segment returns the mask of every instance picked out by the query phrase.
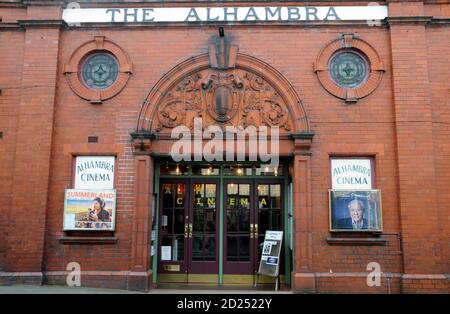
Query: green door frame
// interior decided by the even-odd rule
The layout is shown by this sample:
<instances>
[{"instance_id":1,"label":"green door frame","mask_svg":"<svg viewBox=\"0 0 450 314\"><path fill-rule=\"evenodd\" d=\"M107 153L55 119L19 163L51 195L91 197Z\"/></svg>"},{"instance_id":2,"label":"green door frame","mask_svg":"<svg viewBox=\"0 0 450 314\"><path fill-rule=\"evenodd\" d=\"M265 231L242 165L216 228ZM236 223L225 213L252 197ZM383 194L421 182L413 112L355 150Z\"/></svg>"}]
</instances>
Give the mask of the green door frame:
<instances>
[{"instance_id":1,"label":"green door frame","mask_svg":"<svg viewBox=\"0 0 450 314\"><path fill-rule=\"evenodd\" d=\"M154 173L154 189L153 194L156 199L154 202L155 206L155 212L153 218L156 220L155 225L155 230L152 230L151 233L155 232L155 238L151 240L152 247L151 252L154 252L154 255L151 255L152 261L152 275L153 283L156 284L157 282L158 271L157 273L158 250L159 232L158 234L159 226L159 200L160 182L159 177L160 179L160 168L158 163L156 163Z\"/></svg>"},{"instance_id":2,"label":"green door frame","mask_svg":"<svg viewBox=\"0 0 450 314\"><path fill-rule=\"evenodd\" d=\"M284 160L279 163L283 166L284 188L284 224L285 270L285 276L286 284L290 286L291 282L290 272L291 270L291 256L289 243L292 230L290 230L289 215L291 212L289 207L292 206L288 189L290 180L288 174L288 169L289 161ZM220 199L219 212L220 217L223 217L224 208L223 207L224 193L223 184L225 179L275 179L279 179L280 176L256 176L253 171L251 176L247 175L243 176L225 176L223 173L224 166L231 164L238 164L243 166L257 164L254 162L220 162L214 163L213 161L212 165L220 167L219 171L219 175L192 175L192 167L189 167L189 178L197 179L198 178L214 178L219 179L220 185L219 201ZM157 271L158 249L158 235L159 222L157 217L159 217L159 202L155 201L155 239L153 240L154 250L154 254L152 257L152 263L153 283L156 284L158 275ZM175 162L160 158L158 159L155 158L154 185L154 195L159 200L160 178L180 178L180 175L160 175L160 164L168 162L175 165ZM224 223L223 219L219 219L219 266L218 283L221 287L223 283L223 247L224 235L223 233ZM204 165L209 163L204 162L184 162L178 164L199 165Z\"/></svg>"}]
</instances>

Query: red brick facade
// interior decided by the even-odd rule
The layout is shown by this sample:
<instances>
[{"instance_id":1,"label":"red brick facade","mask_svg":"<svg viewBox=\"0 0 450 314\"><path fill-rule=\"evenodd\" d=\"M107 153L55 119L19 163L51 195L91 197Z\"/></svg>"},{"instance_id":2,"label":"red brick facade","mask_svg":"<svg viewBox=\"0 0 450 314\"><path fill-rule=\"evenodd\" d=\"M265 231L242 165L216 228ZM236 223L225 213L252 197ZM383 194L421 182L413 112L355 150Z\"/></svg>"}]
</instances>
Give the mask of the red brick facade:
<instances>
[{"instance_id":1,"label":"red brick facade","mask_svg":"<svg viewBox=\"0 0 450 314\"><path fill-rule=\"evenodd\" d=\"M224 25L226 34L239 49L237 59L243 66L258 67L267 80L284 89L288 102L299 96L301 109L293 110L293 120L307 118L309 126L301 125L296 131L315 133L313 139L297 139L283 143L282 154L290 155L294 190L295 246L291 278L293 291L320 293L362 292L369 293L448 293L450 266L449 237L450 163L450 3L444 0L402 1L379 1L389 7L389 17L378 27L345 20L335 23ZM157 26L103 25L75 27L67 26L62 19L63 2L10 0L0 3L0 219L0 282L52 283L65 284L66 265L73 260L82 263L85 285L143 290L151 287L152 269L149 253L150 221L150 195L153 191L154 159L150 153L167 152L167 143L147 139L145 153L136 152L141 143L129 136L136 130L142 107L151 106L152 88L187 69L186 60L191 59L193 69L199 67L217 33L217 25L171 25ZM369 156L374 158L375 187L383 192L383 242L343 242L330 235L328 215L328 190L330 186L330 158L334 156ZM73 158L78 155L115 155L117 200L116 230L109 240L94 239L95 243L80 243L63 233L64 190L73 186ZM323 49L344 34L353 34L373 48L382 61L382 76L368 95L351 104L331 94L323 87L313 67ZM96 36L103 37L124 51L133 67L123 71L128 79L112 97L98 97L102 104L91 103L95 96L80 98L72 88L66 76L72 55L87 43L94 45ZM366 285L367 264L374 261L382 265L382 286L373 288ZM364 1L317 2L313 5L367 5ZM243 1L238 6L263 5L268 3ZM98 136L98 143L87 143L88 136ZM135 1L119 1L118 6L128 6ZM303 5L300 1L272 5ZM146 5L159 7L162 3L155 1ZM183 6L201 6L185 1Z\"/></svg>"}]
</instances>

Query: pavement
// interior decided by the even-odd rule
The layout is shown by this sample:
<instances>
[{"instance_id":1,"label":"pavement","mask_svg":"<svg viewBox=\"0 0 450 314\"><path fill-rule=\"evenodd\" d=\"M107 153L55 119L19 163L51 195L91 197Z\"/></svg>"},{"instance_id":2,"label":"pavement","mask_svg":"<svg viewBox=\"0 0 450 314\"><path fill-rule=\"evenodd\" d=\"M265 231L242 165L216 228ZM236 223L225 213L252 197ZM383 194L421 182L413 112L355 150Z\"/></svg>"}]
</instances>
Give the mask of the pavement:
<instances>
[{"instance_id":1,"label":"pavement","mask_svg":"<svg viewBox=\"0 0 450 314\"><path fill-rule=\"evenodd\" d=\"M262 290L248 289L238 289L230 287L223 288L198 286L200 287L168 287L153 289L146 292L140 292L116 289L93 288L83 287L74 287L51 285L34 286L30 285L0 285L0 294L290 294L293 292L288 290L276 291L268 289Z\"/></svg>"}]
</instances>

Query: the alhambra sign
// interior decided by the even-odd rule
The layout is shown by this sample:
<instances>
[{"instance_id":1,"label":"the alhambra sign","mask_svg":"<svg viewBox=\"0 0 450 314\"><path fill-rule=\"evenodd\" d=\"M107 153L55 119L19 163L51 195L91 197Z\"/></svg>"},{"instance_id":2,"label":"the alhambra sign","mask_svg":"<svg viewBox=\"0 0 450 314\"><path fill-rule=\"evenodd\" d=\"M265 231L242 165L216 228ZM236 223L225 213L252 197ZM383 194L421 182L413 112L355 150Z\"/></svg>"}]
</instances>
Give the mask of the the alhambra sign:
<instances>
[{"instance_id":1,"label":"the alhambra sign","mask_svg":"<svg viewBox=\"0 0 450 314\"><path fill-rule=\"evenodd\" d=\"M64 21L70 25L81 23L160 23L176 22L187 23L220 22L224 23L233 22L246 22L250 23L261 22L282 22L323 21L360 20L374 21L386 18L388 14L387 6L373 5L367 6L309 6L299 7L295 6L273 7L193 7L135 8L80 8L75 6L64 9L63 14Z\"/></svg>"}]
</instances>

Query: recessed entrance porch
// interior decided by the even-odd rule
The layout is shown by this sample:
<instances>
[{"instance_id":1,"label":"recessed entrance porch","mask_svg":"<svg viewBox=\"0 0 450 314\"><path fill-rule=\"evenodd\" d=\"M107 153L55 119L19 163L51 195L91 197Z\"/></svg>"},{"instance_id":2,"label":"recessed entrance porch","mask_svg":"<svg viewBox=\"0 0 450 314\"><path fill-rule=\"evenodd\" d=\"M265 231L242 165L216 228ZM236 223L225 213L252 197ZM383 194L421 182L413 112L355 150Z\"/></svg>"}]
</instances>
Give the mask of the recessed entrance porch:
<instances>
[{"instance_id":1,"label":"recessed entrance porch","mask_svg":"<svg viewBox=\"0 0 450 314\"><path fill-rule=\"evenodd\" d=\"M153 233L156 238L153 242L153 281L159 285L170 283L204 285L232 285L253 286L261 255L262 246L266 230L283 230L285 236L282 257L282 265L280 269L282 283L290 285L290 273L292 265L291 243L290 239L291 231L291 187L288 172L288 164L284 162L276 168L256 163L235 163L207 164L203 163L177 164L159 159L155 165L155 190L157 207L154 220ZM276 282L274 278L260 276L257 284L268 284Z\"/></svg>"}]
</instances>

